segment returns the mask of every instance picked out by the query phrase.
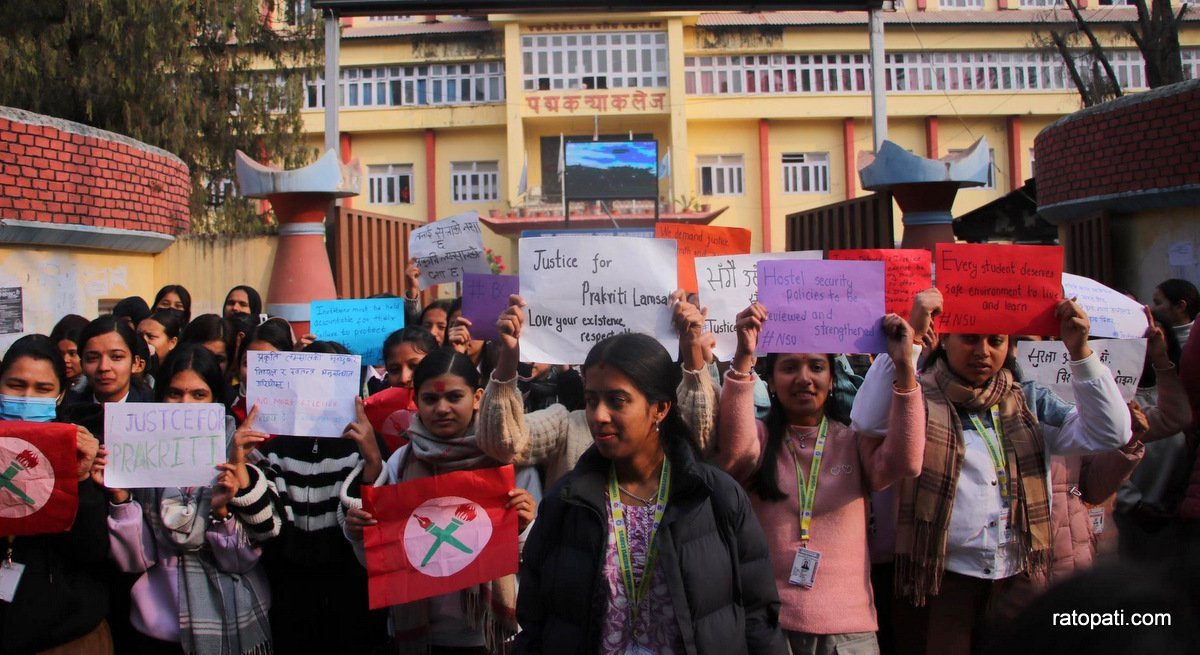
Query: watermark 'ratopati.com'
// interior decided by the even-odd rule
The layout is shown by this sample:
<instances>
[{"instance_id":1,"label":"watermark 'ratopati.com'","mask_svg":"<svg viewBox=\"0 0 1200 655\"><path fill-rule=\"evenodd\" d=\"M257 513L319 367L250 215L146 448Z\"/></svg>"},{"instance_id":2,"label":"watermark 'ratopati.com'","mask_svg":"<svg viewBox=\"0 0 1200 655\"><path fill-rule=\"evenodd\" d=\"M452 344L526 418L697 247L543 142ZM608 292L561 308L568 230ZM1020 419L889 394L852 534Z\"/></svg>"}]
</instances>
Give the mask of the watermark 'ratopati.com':
<instances>
[{"instance_id":1,"label":"watermark 'ratopati.com'","mask_svg":"<svg viewBox=\"0 0 1200 655\"><path fill-rule=\"evenodd\" d=\"M1172 626L1171 614L1166 612L1154 613L1132 613L1128 614L1123 610L1115 610L1107 612L1079 612L1075 611L1052 614L1052 625L1057 626L1094 628L1099 627L1162 627Z\"/></svg>"}]
</instances>

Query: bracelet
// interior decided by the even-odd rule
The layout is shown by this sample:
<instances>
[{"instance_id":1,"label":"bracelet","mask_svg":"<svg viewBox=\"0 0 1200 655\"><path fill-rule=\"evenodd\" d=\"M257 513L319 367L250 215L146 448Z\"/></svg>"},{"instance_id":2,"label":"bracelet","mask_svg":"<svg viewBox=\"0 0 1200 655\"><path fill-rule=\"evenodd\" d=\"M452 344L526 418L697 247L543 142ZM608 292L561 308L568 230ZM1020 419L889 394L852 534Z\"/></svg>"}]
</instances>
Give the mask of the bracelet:
<instances>
[{"instance_id":1,"label":"bracelet","mask_svg":"<svg viewBox=\"0 0 1200 655\"><path fill-rule=\"evenodd\" d=\"M728 370L727 375L733 378L738 379L750 379L753 375L753 366L750 371L742 372L737 370L731 366Z\"/></svg>"},{"instance_id":2,"label":"bracelet","mask_svg":"<svg viewBox=\"0 0 1200 655\"><path fill-rule=\"evenodd\" d=\"M215 515L215 510L210 510L209 518L210 524L216 526L223 525L229 521L232 517L232 513L226 508L226 515L222 518Z\"/></svg>"}]
</instances>

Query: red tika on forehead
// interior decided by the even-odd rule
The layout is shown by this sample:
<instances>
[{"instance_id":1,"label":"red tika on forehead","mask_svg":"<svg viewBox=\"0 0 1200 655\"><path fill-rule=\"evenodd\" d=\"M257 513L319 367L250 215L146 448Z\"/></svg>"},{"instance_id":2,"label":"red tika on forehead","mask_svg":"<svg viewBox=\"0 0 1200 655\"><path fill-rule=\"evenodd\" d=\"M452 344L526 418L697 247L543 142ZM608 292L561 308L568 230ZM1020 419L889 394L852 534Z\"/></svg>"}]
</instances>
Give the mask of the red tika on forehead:
<instances>
[{"instance_id":1,"label":"red tika on forehead","mask_svg":"<svg viewBox=\"0 0 1200 655\"><path fill-rule=\"evenodd\" d=\"M444 393L446 387L443 381L438 380L432 382L434 390L438 393Z\"/></svg>"}]
</instances>

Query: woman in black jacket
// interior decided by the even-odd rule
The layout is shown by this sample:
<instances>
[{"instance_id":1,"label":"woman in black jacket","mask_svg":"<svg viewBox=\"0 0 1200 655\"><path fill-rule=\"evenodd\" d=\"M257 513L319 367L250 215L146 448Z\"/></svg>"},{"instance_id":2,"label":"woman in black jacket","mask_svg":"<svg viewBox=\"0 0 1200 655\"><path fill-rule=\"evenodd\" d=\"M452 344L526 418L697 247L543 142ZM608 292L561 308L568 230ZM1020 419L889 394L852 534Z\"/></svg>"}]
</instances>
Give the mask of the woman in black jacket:
<instances>
[{"instance_id":1,"label":"woman in black jacket","mask_svg":"<svg viewBox=\"0 0 1200 655\"><path fill-rule=\"evenodd\" d=\"M517 636L516 651L524 653L677 653L735 655L742 653L787 653L778 623L779 606L765 538L743 490L722 471L698 461L687 428L673 402L682 372L659 342L643 334L623 334L603 340L592 349L584 364L586 417L594 442L567 477L560 481L543 502L524 551L517 614L523 632ZM507 334L519 333L522 312L504 312L498 326Z\"/></svg>"}]
</instances>

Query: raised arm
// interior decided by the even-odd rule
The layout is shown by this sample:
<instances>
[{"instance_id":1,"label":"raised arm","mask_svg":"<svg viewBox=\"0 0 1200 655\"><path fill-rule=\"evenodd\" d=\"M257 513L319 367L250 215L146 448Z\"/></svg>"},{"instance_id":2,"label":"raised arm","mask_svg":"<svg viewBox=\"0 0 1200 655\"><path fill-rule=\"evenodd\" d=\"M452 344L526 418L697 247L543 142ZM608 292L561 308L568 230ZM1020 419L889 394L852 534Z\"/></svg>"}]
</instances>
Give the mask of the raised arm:
<instances>
[{"instance_id":1,"label":"raised arm","mask_svg":"<svg viewBox=\"0 0 1200 655\"><path fill-rule=\"evenodd\" d=\"M1142 442L1148 442L1169 437L1184 430L1192 424L1193 416L1182 381L1178 375L1178 371L1168 356L1164 331L1154 323L1149 308L1145 308L1150 325L1146 332L1147 344L1147 359L1154 369L1157 382L1157 405L1144 409L1148 427L1144 433L1137 435Z\"/></svg>"},{"instance_id":2,"label":"raised arm","mask_svg":"<svg viewBox=\"0 0 1200 655\"><path fill-rule=\"evenodd\" d=\"M744 483L760 467L765 434L755 417L754 392L757 379L753 369L758 340L762 324L767 316L767 309L759 303L753 303L737 315L735 325L737 344L730 368L727 372L719 404L718 421L718 439L714 462L737 480Z\"/></svg>"},{"instance_id":3,"label":"raised arm","mask_svg":"<svg viewBox=\"0 0 1200 655\"><path fill-rule=\"evenodd\" d=\"M1055 312L1060 319L1062 339L1068 350L1072 375L1072 385L1076 398L1076 409L1068 414L1058 432L1044 431L1047 445L1053 454L1083 454L1109 451L1126 445L1132 435L1130 414L1110 371L1102 364L1087 343L1089 324L1086 314L1073 300L1061 300Z\"/></svg>"},{"instance_id":4,"label":"raised arm","mask_svg":"<svg viewBox=\"0 0 1200 655\"><path fill-rule=\"evenodd\" d=\"M716 427L717 401L718 392L707 370L707 363L711 349L703 331L708 309L698 307L686 300L686 293L680 289L672 293L672 321L680 337L680 354L683 377L677 391L677 403L683 419L691 429L698 449L707 456L714 446L712 438Z\"/></svg>"},{"instance_id":5,"label":"raised arm","mask_svg":"<svg viewBox=\"0 0 1200 655\"><path fill-rule=\"evenodd\" d=\"M919 475L922 469L926 428L923 399L916 377L914 364L909 356L914 338L914 330L904 319L894 314L889 314L883 318L883 328L888 338L889 354L893 363L892 383L886 397L875 398L863 397L861 389L855 403L862 402L885 404L889 407L888 435L883 439L867 434L860 435L858 441L860 461L872 491L882 490L902 479ZM872 391L883 392L877 384Z\"/></svg>"}]
</instances>

